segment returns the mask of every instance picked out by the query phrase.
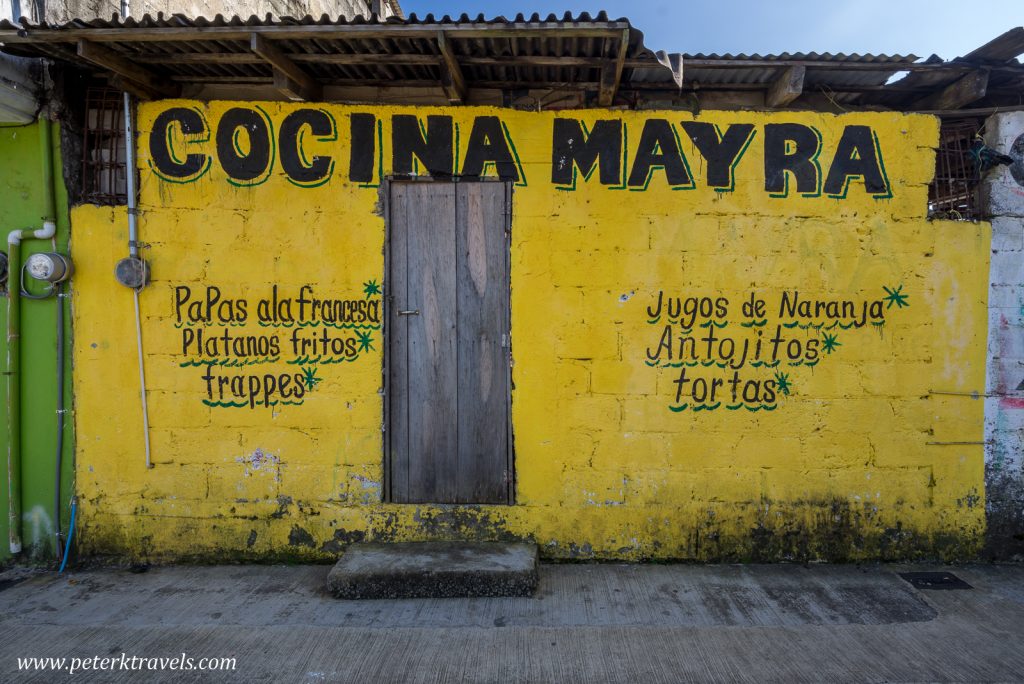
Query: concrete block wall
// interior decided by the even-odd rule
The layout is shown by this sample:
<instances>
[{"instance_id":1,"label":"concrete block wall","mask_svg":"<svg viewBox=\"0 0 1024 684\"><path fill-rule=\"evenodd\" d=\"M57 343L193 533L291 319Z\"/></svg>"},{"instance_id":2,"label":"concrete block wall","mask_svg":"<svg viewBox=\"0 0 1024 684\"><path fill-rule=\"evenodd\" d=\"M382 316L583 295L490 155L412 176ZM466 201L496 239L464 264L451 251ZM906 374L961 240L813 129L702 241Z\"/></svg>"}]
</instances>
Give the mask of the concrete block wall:
<instances>
[{"instance_id":1,"label":"concrete block wall","mask_svg":"<svg viewBox=\"0 0 1024 684\"><path fill-rule=\"evenodd\" d=\"M999 558L1024 558L1024 111L998 114L987 120L985 128L985 144L999 153L1010 155L1015 160L1012 166L999 166L986 173L982 183L982 194L985 211L992 217L992 252L990 266L988 361L985 406L987 541L987 554Z\"/></svg>"},{"instance_id":2,"label":"concrete block wall","mask_svg":"<svg viewBox=\"0 0 1024 684\"><path fill-rule=\"evenodd\" d=\"M354 540L515 539L534 541L549 558L747 560L972 557L984 531L982 402L958 395L984 386L990 226L925 219L939 121L930 116L866 113L833 116L802 112L527 112L479 107L425 108L177 100L142 104L139 112L140 224L154 280L141 295L154 469L145 468L131 292L115 282L111 267L126 252L124 209L77 207L74 221L78 535L83 553L145 559L329 558ZM516 505L393 504L383 500L383 330L361 329L369 343L350 363L299 361L289 339L309 328L257 318L259 301L297 295L304 284L323 297L373 302L384 279L385 225L377 182L395 171L403 143L396 124L410 116L454 128L450 137L427 136L465 173L470 149L493 156L507 143L516 165L510 252ZM238 402L219 378L295 374L304 367L311 371L303 401ZM187 342L193 332L280 338L281 356L203 353ZM774 184L773 167L793 151L767 142L777 126L805 133L804 181ZM176 306L183 285L198 299L215 286L225 300L248 300L249 319L240 322ZM285 118L314 108L326 114L337 135L280 135ZM281 162L299 145L308 159L330 158L321 183L297 182ZM602 172L581 159L564 166L567 145L599 134ZM231 146L240 109L261 135ZM712 169L705 152L729 135L732 156ZM199 117L206 133L183 135L175 117ZM684 354L682 338L712 339L722 343ZM807 306L788 312L779 302L796 294ZM828 175L874 156L830 185ZM253 156L255 178L231 160ZM372 145L358 122L374 121ZM763 301L759 314L743 305Z\"/></svg>"}]
</instances>

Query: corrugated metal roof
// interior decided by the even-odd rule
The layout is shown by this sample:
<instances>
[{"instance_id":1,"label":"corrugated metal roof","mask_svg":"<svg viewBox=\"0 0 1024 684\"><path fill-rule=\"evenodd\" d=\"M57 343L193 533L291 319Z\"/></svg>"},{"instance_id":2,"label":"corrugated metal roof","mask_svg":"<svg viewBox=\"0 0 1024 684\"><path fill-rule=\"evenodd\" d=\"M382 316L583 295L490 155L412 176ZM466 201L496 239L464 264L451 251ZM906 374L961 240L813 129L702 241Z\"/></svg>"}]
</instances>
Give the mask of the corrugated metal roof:
<instances>
[{"instance_id":1,"label":"corrugated metal roof","mask_svg":"<svg viewBox=\"0 0 1024 684\"><path fill-rule=\"evenodd\" d=\"M930 93L941 90L976 68L992 69L989 82L991 91L1004 94L999 104L1021 104L1019 93L1024 91L1024 69L1017 60L1005 56L1024 51L1024 28L1011 30L963 58L947 62L934 55L923 61L913 55L839 53L723 54L688 53L678 56L684 67L684 86L693 89L765 89L789 66L799 65L805 67L804 88L806 92L823 92L834 102L885 106L898 109L912 107L913 103ZM633 73L632 81L665 82L664 74L647 70ZM906 73L903 79L890 83L891 78Z\"/></svg>"},{"instance_id":2,"label":"corrugated metal roof","mask_svg":"<svg viewBox=\"0 0 1024 684\"><path fill-rule=\"evenodd\" d=\"M805 67L804 88L809 91L826 90L838 102L851 102L857 99L858 93L832 92L855 88L881 86L904 64L914 63L918 58L913 55L905 55L785 52L778 54L684 54L681 59L684 66L684 83L695 88L729 85L735 86L768 85L777 79L781 70L792 64L799 63L820 65ZM886 66L892 69L845 70L840 67L848 64ZM701 65L716 63L715 69ZM651 75L655 78L661 77L656 72Z\"/></svg>"},{"instance_id":3,"label":"corrugated metal roof","mask_svg":"<svg viewBox=\"0 0 1024 684\"><path fill-rule=\"evenodd\" d=\"M392 17L312 18L239 16L190 19L183 15L147 15L139 19L77 20L58 25L0 22L0 40L6 53L49 57L77 63L96 70L95 62L84 61L75 51L78 40L94 43L172 83L270 83L276 68L252 50L251 34L260 33L312 78L325 85L435 86L445 78L449 56L454 60L470 87L513 89L531 87L600 88L612 65L622 64L620 90L712 90L764 91L791 65L805 68L804 92L820 91L837 103L878 104L899 108L934 90L941 89L974 67L974 62L920 62L914 55L881 55L852 53L708 54L655 53L645 46L642 34L625 19L611 20L605 12L560 15L518 14L513 18L460 15ZM970 54L988 65L1016 49L1022 30L1016 29L991 42L991 56L982 48ZM1022 82L1018 68L997 66L996 84L1005 91ZM885 85L892 76L907 69L915 73L897 84ZM450 55L444 55L437 37L443 32Z\"/></svg>"},{"instance_id":4,"label":"corrugated metal roof","mask_svg":"<svg viewBox=\"0 0 1024 684\"><path fill-rule=\"evenodd\" d=\"M53 57L61 35L104 41L104 45L175 80L201 79L268 80L273 68L249 50L249 29L267 30L277 46L307 69L311 76L326 83L362 82L400 85L424 81L437 82L441 75L440 55L435 32L445 31L468 81L498 84L595 82L600 79L601 60L615 59L623 29L628 32L627 60L643 60L657 68L657 56L644 46L642 33L631 27L627 19L611 20L604 11L594 15L516 15L513 19L460 16L410 15L407 19L367 17L344 18L238 17L190 18L180 15L104 20L74 21L59 25L0 22L0 41L4 31L17 31L20 39L5 45L5 52ZM179 32L195 29L194 40L153 40L152 35ZM118 40L109 40L111 32L118 34ZM662 69L672 82L671 70ZM515 37L509 32L525 32Z\"/></svg>"},{"instance_id":5,"label":"corrugated metal roof","mask_svg":"<svg viewBox=\"0 0 1024 684\"><path fill-rule=\"evenodd\" d=\"M186 26L231 26L320 25L342 26L351 25L404 25L408 26L442 24L448 25L505 26L521 24L538 24L561 25L601 23L630 23L625 17L613 21L604 10L592 15L586 11L577 15L567 12L562 15L533 13L529 16L519 13L510 19L503 16L488 18L481 13L474 16L464 13L456 17L449 15L435 16L432 12L421 17L415 13L402 18L396 15L383 18L373 15L357 15L351 18L340 16L334 19L325 14L318 18L307 15L303 17L278 16L268 13L261 17L256 15L225 17L219 14L212 18L199 17L191 18L183 14L170 14L158 13L156 17L147 14L140 18L130 17L122 19L115 12L109 20L98 18L90 20L75 19L63 24L30 23L24 16L17 25L6 19L0 20L0 29L19 28L30 30L87 28L119 28L152 27L174 28Z\"/></svg>"},{"instance_id":6,"label":"corrugated metal roof","mask_svg":"<svg viewBox=\"0 0 1024 684\"><path fill-rule=\"evenodd\" d=\"M900 96L901 89L938 90L952 84L964 75L963 64L985 69L996 67L1020 67L1020 62L1015 58L1024 53L1024 27L1017 27L1006 32L964 56L947 63L934 54L924 62L936 66L933 70L908 73L905 77L891 84L892 92L879 92L872 97L872 102L889 106L898 105L907 98ZM1017 92L1016 104L1024 104L1024 70L1011 68L1000 70L989 70L987 87L989 91Z\"/></svg>"},{"instance_id":7,"label":"corrugated metal roof","mask_svg":"<svg viewBox=\"0 0 1024 684\"><path fill-rule=\"evenodd\" d=\"M684 54L680 55L685 71L685 80L708 84L762 84L772 81L787 64L771 64L794 62L809 63L826 62L836 66L843 64L867 64L892 66L892 73L899 71L899 65L915 62L918 58L913 55L887 55L828 53L787 53L773 55L748 54ZM840 75L838 79L828 79L836 85L868 84L878 82L884 83L887 78L885 70L844 71L838 68L830 68L827 73ZM703 65L708 62L721 63L710 69Z\"/></svg>"}]
</instances>

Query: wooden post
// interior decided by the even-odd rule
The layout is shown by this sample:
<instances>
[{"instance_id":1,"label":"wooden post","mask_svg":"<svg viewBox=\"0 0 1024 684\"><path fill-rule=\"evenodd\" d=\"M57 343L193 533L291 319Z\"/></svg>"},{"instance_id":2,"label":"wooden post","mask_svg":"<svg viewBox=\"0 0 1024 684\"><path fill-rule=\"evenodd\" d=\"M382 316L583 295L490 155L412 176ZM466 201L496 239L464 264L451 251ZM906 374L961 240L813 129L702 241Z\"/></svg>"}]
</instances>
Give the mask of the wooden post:
<instances>
[{"instance_id":1,"label":"wooden post","mask_svg":"<svg viewBox=\"0 0 1024 684\"><path fill-rule=\"evenodd\" d=\"M455 104L462 104L466 94L466 82L460 66L452 50L444 31L438 31L437 36L438 47L442 56L441 83L450 103Z\"/></svg>"},{"instance_id":2,"label":"wooden post","mask_svg":"<svg viewBox=\"0 0 1024 684\"><path fill-rule=\"evenodd\" d=\"M629 29L624 29L621 33L618 48L618 52L615 59L606 61L602 67L598 101L599 106L606 107L611 106L620 84L629 44Z\"/></svg>"},{"instance_id":3,"label":"wooden post","mask_svg":"<svg viewBox=\"0 0 1024 684\"><path fill-rule=\"evenodd\" d=\"M83 39L77 42L77 53L79 57L111 72L120 78L119 83L123 85L123 89L145 99L172 98L180 95L180 86L166 81L149 70L130 61L123 56L108 48Z\"/></svg>"},{"instance_id":4,"label":"wooden post","mask_svg":"<svg viewBox=\"0 0 1024 684\"><path fill-rule=\"evenodd\" d=\"M987 91L989 76L989 70L979 69L965 75L942 90L918 100L912 105L911 110L955 110L984 97Z\"/></svg>"},{"instance_id":5,"label":"wooden post","mask_svg":"<svg viewBox=\"0 0 1024 684\"><path fill-rule=\"evenodd\" d=\"M322 99L322 88L320 84L299 67L269 40L254 32L250 39L250 46L251 50L273 66L275 87L291 99L313 101Z\"/></svg>"},{"instance_id":6,"label":"wooden post","mask_svg":"<svg viewBox=\"0 0 1024 684\"><path fill-rule=\"evenodd\" d=\"M792 66L785 69L772 84L767 93L765 99L766 107L775 108L785 107L801 95L803 91L803 86L806 69L804 66Z\"/></svg>"}]
</instances>

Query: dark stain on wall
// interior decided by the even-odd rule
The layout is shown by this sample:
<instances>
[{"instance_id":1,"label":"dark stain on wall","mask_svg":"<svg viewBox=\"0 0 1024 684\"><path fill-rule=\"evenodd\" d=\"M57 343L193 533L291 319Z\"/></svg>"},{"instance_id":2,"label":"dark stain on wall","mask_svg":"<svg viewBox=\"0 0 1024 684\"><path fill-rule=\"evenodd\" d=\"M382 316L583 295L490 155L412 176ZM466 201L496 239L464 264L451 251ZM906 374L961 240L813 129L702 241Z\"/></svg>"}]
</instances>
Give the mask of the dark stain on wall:
<instances>
[{"instance_id":1,"label":"dark stain on wall","mask_svg":"<svg viewBox=\"0 0 1024 684\"><path fill-rule=\"evenodd\" d=\"M343 552L348 545L361 542L366 538L366 533L360 530L349 531L342 528L336 530L332 539L322 544L320 548L321 552L332 554L339 554Z\"/></svg>"},{"instance_id":2,"label":"dark stain on wall","mask_svg":"<svg viewBox=\"0 0 1024 684\"><path fill-rule=\"evenodd\" d=\"M288 540L289 546L296 547L296 546L315 547L315 541L312 535L305 529L297 525L293 525L289 534Z\"/></svg>"},{"instance_id":3,"label":"dark stain on wall","mask_svg":"<svg viewBox=\"0 0 1024 684\"><path fill-rule=\"evenodd\" d=\"M985 464L987 530L983 555L992 560L1024 560L1024 478L1021 473L1008 470L1005 466L999 467L992 463Z\"/></svg>"}]
</instances>

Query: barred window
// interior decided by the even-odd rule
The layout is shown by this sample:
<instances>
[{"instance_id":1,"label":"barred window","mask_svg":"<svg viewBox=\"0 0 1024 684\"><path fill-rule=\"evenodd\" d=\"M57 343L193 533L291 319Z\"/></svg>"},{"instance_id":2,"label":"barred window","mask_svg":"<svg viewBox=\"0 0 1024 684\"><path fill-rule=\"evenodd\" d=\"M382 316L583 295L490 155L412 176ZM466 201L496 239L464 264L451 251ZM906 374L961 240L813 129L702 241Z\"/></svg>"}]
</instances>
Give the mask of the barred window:
<instances>
[{"instance_id":1,"label":"barred window","mask_svg":"<svg viewBox=\"0 0 1024 684\"><path fill-rule=\"evenodd\" d=\"M971 221L982 219L978 194L980 171L970 150L981 132L983 123L980 118L942 120L939 144L937 151L935 176L929 187L928 217L933 218Z\"/></svg>"},{"instance_id":2,"label":"barred window","mask_svg":"<svg viewBox=\"0 0 1024 684\"><path fill-rule=\"evenodd\" d=\"M91 87L86 90L85 123L83 129L83 159L82 170L83 202L104 205L114 205L127 204L124 117L124 102L122 92L113 88Z\"/></svg>"}]
</instances>

